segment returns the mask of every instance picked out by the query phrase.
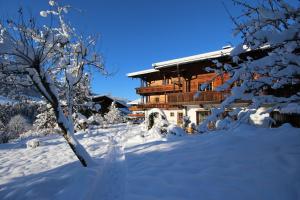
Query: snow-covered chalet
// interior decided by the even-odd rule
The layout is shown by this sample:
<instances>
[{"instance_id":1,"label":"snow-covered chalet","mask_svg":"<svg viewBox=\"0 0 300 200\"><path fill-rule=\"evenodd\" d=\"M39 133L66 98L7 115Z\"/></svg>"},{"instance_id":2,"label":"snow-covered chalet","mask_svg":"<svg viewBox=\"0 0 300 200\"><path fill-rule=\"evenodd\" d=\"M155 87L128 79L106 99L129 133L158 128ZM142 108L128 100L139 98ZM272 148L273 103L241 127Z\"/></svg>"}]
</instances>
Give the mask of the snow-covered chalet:
<instances>
[{"instance_id":1,"label":"snow-covered chalet","mask_svg":"<svg viewBox=\"0 0 300 200\"><path fill-rule=\"evenodd\" d=\"M152 64L152 68L136 72L128 73L127 76L131 78L136 78L140 79L141 86L136 89L136 93L141 96L141 101L137 104L131 106L129 110L133 111L133 115L140 115L142 111L146 117L148 112L151 108L158 108L164 111L168 121L172 123L181 124L183 123L183 117L188 115L191 122L197 125L201 123L211 112L211 108L216 107L224 100L230 91L219 92L214 90L221 85L227 80L228 80L229 76L220 77L211 82L209 86L203 91L199 92L202 84L203 84L215 77L215 74L206 71L206 67L212 67L215 65L214 60L217 60L223 63L231 63L230 53L233 48L227 45L220 50L171 60L155 63ZM262 50L248 51L245 56L260 56L266 52ZM241 105L246 102L240 102Z\"/></svg>"}]
</instances>

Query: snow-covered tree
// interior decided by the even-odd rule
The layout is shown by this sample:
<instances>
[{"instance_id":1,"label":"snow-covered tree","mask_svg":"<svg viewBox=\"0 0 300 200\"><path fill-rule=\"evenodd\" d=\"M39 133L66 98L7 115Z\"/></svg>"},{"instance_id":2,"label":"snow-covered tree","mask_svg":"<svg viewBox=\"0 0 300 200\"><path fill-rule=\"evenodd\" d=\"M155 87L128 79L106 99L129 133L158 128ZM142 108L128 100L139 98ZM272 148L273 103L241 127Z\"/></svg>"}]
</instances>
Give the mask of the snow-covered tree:
<instances>
[{"instance_id":1,"label":"snow-covered tree","mask_svg":"<svg viewBox=\"0 0 300 200\"><path fill-rule=\"evenodd\" d=\"M29 125L28 120L21 115L17 115L13 117L12 117L8 124L7 124L5 132L6 131L9 135L10 139L12 139L16 138L21 134L25 132L30 129L30 123Z\"/></svg>"},{"instance_id":2,"label":"snow-covered tree","mask_svg":"<svg viewBox=\"0 0 300 200\"><path fill-rule=\"evenodd\" d=\"M65 139L84 167L91 164L92 160L87 152L74 136L74 125L72 117L74 106L74 89L84 75L85 67L94 67L99 70L103 71L103 67L100 56L93 50L95 43L95 39L91 37L84 38L76 34L75 29L65 22L65 15L71 6L61 6L56 1L49 0L50 10L43 11L39 12L42 17L46 17L51 16L50 23L53 26L38 26L34 18L25 19L22 9L19 9L20 18L16 21L8 19L6 23L0 23L0 71L7 76L21 76L25 75L29 78L26 82L18 78L14 80L14 84L25 85L34 85L38 91L52 107L58 124L62 131L62 135ZM61 102L63 98L59 94L65 94L65 101Z\"/></svg>"},{"instance_id":3,"label":"snow-covered tree","mask_svg":"<svg viewBox=\"0 0 300 200\"><path fill-rule=\"evenodd\" d=\"M100 114L98 114L98 113L94 115L94 119L97 125L98 125L102 128L107 128L108 123L106 119Z\"/></svg>"},{"instance_id":4,"label":"snow-covered tree","mask_svg":"<svg viewBox=\"0 0 300 200\"><path fill-rule=\"evenodd\" d=\"M0 143L7 143L9 139L7 134L5 130L5 127L2 121L0 119Z\"/></svg>"},{"instance_id":5,"label":"snow-covered tree","mask_svg":"<svg viewBox=\"0 0 300 200\"><path fill-rule=\"evenodd\" d=\"M85 116L78 112L76 113L74 113L73 116L75 124L75 130L86 130L88 124L88 120Z\"/></svg>"},{"instance_id":6,"label":"snow-covered tree","mask_svg":"<svg viewBox=\"0 0 300 200\"><path fill-rule=\"evenodd\" d=\"M225 110L230 108L231 105L238 100L243 100L251 102L249 106L245 108L242 115L238 115L241 109L237 109L229 113L229 117L238 116L238 122L243 121L248 121L250 115L255 112L259 107L266 106L268 107L267 113L277 109L279 111L292 104L295 108L299 107L300 97L300 55L300 10L299 1L295 6L283 0L270 0L254 5L242 1L234 0L233 2L243 9L243 14L237 18L231 17L235 25L235 34L242 36L243 42L236 47L231 52L232 64L226 64L215 61L216 65L214 69L210 68L207 70L214 70L219 76L223 76L226 72L230 74L230 78L226 83L217 89L221 91L231 88L231 95L221 104L220 108L213 110L211 115L199 126L199 131L207 131L207 126L210 121L216 121L222 117ZM237 86L231 87L235 84Z\"/></svg>"},{"instance_id":7,"label":"snow-covered tree","mask_svg":"<svg viewBox=\"0 0 300 200\"><path fill-rule=\"evenodd\" d=\"M98 104L95 104L92 100L91 84L90 83L91 79L91 75L87 73L85 73L82 77L80 81L74 86L73 93L73 100L74 112L84 114L88 116L92 114L93 110L94 111L98 112L101 107L99 108L97 108ZM64 99L66 94L64 94L63 97Z\"/></svg>"},{"instance_id":8,"label":"snow-covered tree","mask_svg":"<svg viewBox=\"0 0 300 200\"><path fill-rule=\"evenodd\" d=\"M113 124L120 123L124 121L124 118L121 112L116 106L116 102L114 101L113 101L109 108L109 112L105 114L104 119L106 120L108 124Z\"/></svg>"},{"instance_id":9,"label":"snow-covered tree","mask_svg":"<svg viewBox=\"0 0 300 200\"><path fill-rule=\"evenodd\" d=\"M13 101L12 99L12 102L8 102L5 104L0 104L0 119L3 123L4 125L8 124L8 123L13 116L17 115L21 115L27 118L31 124L37 114L38 106L38 104L34 102L30 101Z\"/></svg>"},{"instance_id":10,"label":"snow-covered tree","mask_svg":"<svg viewBox=\"0 0 300 200\"><path fill-rule=\"evenodd\" d=\"M49 104L45 104L47 105L42 104L39 108L38 110L39 114L37 115L35 120L33 124L33 128L35 131L52 132L57 125L57 123L55 115L52 106Z\"/></svg>"}]
</instances>

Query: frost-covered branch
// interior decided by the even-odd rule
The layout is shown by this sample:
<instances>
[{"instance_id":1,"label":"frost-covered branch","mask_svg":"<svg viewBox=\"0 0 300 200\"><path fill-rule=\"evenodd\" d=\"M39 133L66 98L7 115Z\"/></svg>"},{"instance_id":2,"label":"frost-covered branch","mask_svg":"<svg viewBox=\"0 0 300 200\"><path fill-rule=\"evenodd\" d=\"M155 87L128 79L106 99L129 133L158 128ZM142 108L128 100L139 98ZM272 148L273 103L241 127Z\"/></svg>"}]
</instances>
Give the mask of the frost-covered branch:
<instances>
[{"instance_id":1,"label":"frost-covered branch","mask_svg":"<svg viewBox=\"0 0 300 200\"><path fill-rule=\"evenodd\" d=\"M8 19L6 23L0 23L0 73L4 74L8 77L18 77L21 75L27 77L27 84L33 84L39 92L47 101L53 109L57 122L63 133L62 134L84 167L92 163L90 156L78 142L74 136L74 128L72 116L74 109L74 105L73 101L75 88L79 85L85 75L85 69L88 67L93 67L104 73L104 69L101 57L94 51L95 39L90 37L86 39L76 34L75 29L70 26L65 20L65 16L70 8L70 6L62 6L57 2L50 0L49 3L51 9L39 12L42 17L51 17L51 23L56 26L45 26L38 27L34 19L25 20L22 10L20 13L20 20L17 22ZM15 84L24 85L24 79L15 79Z\"/></svg>"},{"instance_id":2,"label":"frost-covered branch","mask_svg":"<svg viewBox=\"0 0 300 200\"><path fill-rule=\"evenodd\" d=\"M219 75L226 73L230 74L230 79L216 90L222 91L231 88L231 95L223 102L219 108L214 109L211 116L209 117L200 125L199 130L203 132L208 130L207 125L211 122L215 122L223 117L225 111L231 111L237 101L242 101L251 103L246 109L252 111L260 107L268 107L268 113L275 109L282 110L291 103L299 105L300 99L300 9L299 4L294 6L282 0L270 0L258 5L251 5L246 2L235 0L233 2L241 7L244 11L243 15L233 19L235 26L234 34L242 34L243 42L236 47L231 52L231 59L233 64L227 64L216 62L216 67L212 70ZM228 115L237 115L237 109Z\"/></svg>"}]
</instances>

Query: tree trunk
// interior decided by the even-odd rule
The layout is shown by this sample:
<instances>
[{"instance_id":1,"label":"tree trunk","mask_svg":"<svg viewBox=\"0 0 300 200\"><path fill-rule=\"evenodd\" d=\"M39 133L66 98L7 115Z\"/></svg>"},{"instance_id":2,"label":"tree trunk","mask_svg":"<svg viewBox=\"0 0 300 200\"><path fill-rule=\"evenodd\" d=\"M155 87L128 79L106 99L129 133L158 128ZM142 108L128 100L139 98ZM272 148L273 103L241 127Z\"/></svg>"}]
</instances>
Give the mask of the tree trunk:
<instances>
[{"instance_id":1,"label":"tree trunk","mask_svg":"<svg viewBox=\"0 0 300 200\"><path fill-rule=\"evenodd\" d=\"M83 149L82 145L77 142L77 145L73 144L72 141L73 140L76 138L72 138L72 139L65 133L64 132L63 136L66 140L68 144L81 163L84 167L87 167L88 166L87 162L82 154L82 152L78 149ZM80 145L80 148L77 147Z\"/></svg>"},{"instance_id":2,"label":"tree trunk","mask_svg":"<svg viewBox=\"0 0 300 200\"><path fill-rule=\"evenodd\" d=\"M55 89L53 89L54 85L50 78L45 75L41 67L39 62L34 63L32 68L36 70L36 72L38 79L32 74L29 76L38 90L52 106L58 125L61 129L63 133L62 135L66 140L68 144L83 166L86 167L93 164L92 159L88 153L84 148L77 140L74 135L74 125L72 121L72 112L68 113L69 117L65 116L64 112L60 103L59 98Z\"/></svg>"},{"instance_id":3,"label":"tree trunk","mask_svg":"<svg viewBox=\"0 0 300 200\"><path fill-rule=\"evenodd\" d=\"M92 165L93 161L89 154L84 148L78 141L75 137L74 134L74 124L70 121L68 117L65 116L61 107L59 104L55 104L57 105L52 106L57 120L58 125L61 129L63 133L62 135L65 139L72 150L79 160L81 162L82 166L86 167Z\"/></svg>"},{"instance_id":4,"label":"tree trunk","mask_svg":"<svg viewBox=\"0 0 300 200\"><path fill-rule=\"evenodd\" d=\"M92 160L90 156L86 150L84 148L77 140L73 134L74 133L70 133L70 129L68 132L68 129L64 124L59 122L58 124L60 128L61 128L63 132L63 136L74 153L79 160L81 162L82 166L86 167L92 165Z\"/></svg>"}]
</instances>

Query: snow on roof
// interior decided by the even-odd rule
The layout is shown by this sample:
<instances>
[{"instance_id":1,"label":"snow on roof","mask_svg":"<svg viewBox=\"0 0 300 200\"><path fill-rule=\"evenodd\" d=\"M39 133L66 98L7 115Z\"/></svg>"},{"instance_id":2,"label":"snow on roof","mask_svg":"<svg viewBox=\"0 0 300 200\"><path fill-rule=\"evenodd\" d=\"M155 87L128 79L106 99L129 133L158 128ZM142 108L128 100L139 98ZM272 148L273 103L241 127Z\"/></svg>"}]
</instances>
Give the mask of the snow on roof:
<instances>
[{"instance_id":1,"label":"snow on roof","mask_svg":"<svg viewBox=\"0 0 300 200\"><path fill-rule=\"evenodd\" d=\"M127 74L128 77L132 77L136 76L150 73L159 72L159 70L153 69L146 69L148 70L144 70L130 73Z\"/></svg>"},{"instance_id":2,"label":"snow on roof","mask_svg":"<svg viewBox=\"0 0 300 200\"><path fill-rule=\"evenodd\" d=\"M221 57L226 55L230 55L230 53L233 49L231 46L230 48L226 48L221 50L205 53L201 54L197 54L197 55L180 58L166 61L155 63L152 64L152 66L156 69L162 68L170 66L175 66L173 65L188 63L197 61L204 60L208 59Z\"/></svg>"},{"instance_id":3,"label":"snow on roof","mask_svg":"<svg viewBox=\"0 0 300 200\"><path fill-rule=\"evenodd\" d=\"M215 51L204 53L186 57L175 59L159 62L151 64L154 69L150 69L129 73L126 75L129 77L133 77L145 74L159 72L159 69L180 64L184 64L193 62L198 61L204 60L217 58L230 55L233 51L241 50L246 51L251 51L251 49L244 45L243 45L239 48L234 48L229 45L223 47L223 49ZM269 48L269 46L267 45L260 48L261 49Z\"/></svg>"},{"instance_id":4,"label":"snow on roof","mask_svg":"<svg viewBox=\"0 0 300 200\"><path fill-rule=\"evenodd\" d=\"M104 94L102 95L94 95L93 94L92 99L97 98L106 97L112 99L112 100L117 102L126 107L127 107L127 100L117 97L114 97L109 94Z\"/></svg>"},{"instance_id":5,"label":"snow on roof","mask_svg":"<svg viewBox=\"0 0 300 200\"><path fill-rule=\"evenodd\" d=\"M126 104L130 105L136 105L141 103L141 99L137 99L132 101L131 101Z\"/></svg>"}]
</instances>

